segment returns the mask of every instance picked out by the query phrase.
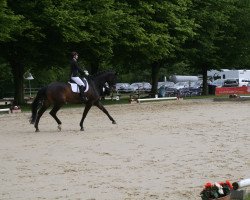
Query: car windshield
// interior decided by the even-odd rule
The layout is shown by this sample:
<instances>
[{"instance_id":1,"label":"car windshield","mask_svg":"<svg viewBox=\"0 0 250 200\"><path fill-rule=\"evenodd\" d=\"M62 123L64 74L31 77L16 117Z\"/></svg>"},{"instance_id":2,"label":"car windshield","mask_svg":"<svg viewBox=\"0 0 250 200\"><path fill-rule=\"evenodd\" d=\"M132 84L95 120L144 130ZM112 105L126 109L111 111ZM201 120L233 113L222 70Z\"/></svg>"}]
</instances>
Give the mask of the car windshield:
<instances>
[{"instance_id":1,"label":"car windshield","mask_svg":"<svg viewBox=\"0 0 250 200\"><path fill-rule=\"evenodd\" d=\"M224 84L224 80L220 79L218 79L214 81L210 84L217 86L222 86Z\"/></svg>"},{"instance_id":2,"label":"car windshield","mask_svg":"<svg viewBox=\"0 0 250 200\"><path fill-rule=\"evenodd\" d=\"M237 83L237 80L229 80L231 79L227 80L224 82L224 84L228 84Z\"/></svg>"},{"instance_id":3,"label":"car windshield","mask_svg":"<svg viewBox=\"0 0 250 200\"><path fill-rule=\"evenodd\" d=\"M199 81L195 82L190 82L190 87L200 87L201 86L201 82L197 82Z\"/></svg>"},{"instance_id":4,"label":"car windshield","mask_svg":"<svg viewBox=\"0 0 250 200\"><path fill-rule=\"evenodd\" d=\"M174 82L171 82L168 81L164 82L158 82L158 88L163 87L173 87L175 85Z\"/></svg>"}]
</instances>

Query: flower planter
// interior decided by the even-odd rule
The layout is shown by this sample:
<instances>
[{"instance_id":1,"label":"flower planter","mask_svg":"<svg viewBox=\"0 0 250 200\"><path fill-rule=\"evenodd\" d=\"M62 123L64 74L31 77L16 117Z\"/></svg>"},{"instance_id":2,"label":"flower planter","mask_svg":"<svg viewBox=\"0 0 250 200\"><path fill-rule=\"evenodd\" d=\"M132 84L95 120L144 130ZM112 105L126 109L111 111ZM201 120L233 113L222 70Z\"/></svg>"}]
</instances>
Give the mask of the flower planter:
<instances>
[{"instance_id":1,"label":"flower planter","mask_svg":"<svg viewBox=\"0 0 250 200\"><path fill-rule=\"evenodd\" d=\"M227 180L226 182L215 182L213 185L211 182L207 182L204 186L204 188L200 194L202 200L230 200L231 198L231 192L233 188L232 184ZM219 197L222 196L224 197ZM227 196L224 196L225 195ZM216 198L217 197L219 198Z\"/></svg>"}]
</instances>

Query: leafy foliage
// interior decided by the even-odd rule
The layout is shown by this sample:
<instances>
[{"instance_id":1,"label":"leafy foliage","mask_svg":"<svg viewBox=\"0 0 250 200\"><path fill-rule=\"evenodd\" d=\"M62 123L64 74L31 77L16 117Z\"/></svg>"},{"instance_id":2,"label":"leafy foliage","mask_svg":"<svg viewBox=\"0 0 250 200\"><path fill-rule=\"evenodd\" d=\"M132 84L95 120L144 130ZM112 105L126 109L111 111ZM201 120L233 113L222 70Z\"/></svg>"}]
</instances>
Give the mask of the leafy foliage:
<instances>
[{"instance_id":1,"label":"leafy foliage","mask_svg":"<svg viewBox=\"0 0 250 200\"><path fill-rule=\"evenodd\" d=\"M1 27L0 36L1 63L6 63L13 75L15 94L15 98L22 99L23 85L22 75L28 69L32 69L35 75L39 73L37 83L44 84L49 81L61 79L65 80L67 76L69 53L73 50L79 51L81 64L93 73L101 69L113 68L123 74L123 79L131 80L135 77L141 79L150 78L155 87L160 73L177 73L181 74L205 73L207 69L216 68L250 68L249 38L250 24L250 0L221 0L215 1L183 0L159 1L147 0L143 1L133 0L60 0L23 1L19 0L0 0L0 23Z\"/></svg>"},{"instance_id":2,"label":"leafy foliage","mask_svg":"<svg viewBox=\"0 0 250 200\"><path fill-rule=\"evenodd\" d=\"M171 2L165 1L137 1L133 2L129 1L118 1L117 7L122 10L124 20L120 22L120 31L117 43L116 41L117 54L122 55L127 54L123 57L130 60L133 59L134 62L149 64L155 61L166 59L173 56L174 52L179 48L179 45L189 37L194 34L192 30L194 25L194 21L188 18L187 13L191 1L187 0L180 1Z\"/></svg>"},{"instance_id":3,"label":"leafy foliage","mask_svg":"<svg viewBox=\"0 0 250 200\"><path fill-rule=\"evenodd\" d=\"M0 34L0 41L13 40L13 35L17 30L20 31L22 30L19 30L23 28L19 24L22 19L22 16L18 15L15 15L13 11L7 6L7 0L0 0L0 8L1 6L0 13L0 27L1 25Z\"/></svg>"}]
</instances>

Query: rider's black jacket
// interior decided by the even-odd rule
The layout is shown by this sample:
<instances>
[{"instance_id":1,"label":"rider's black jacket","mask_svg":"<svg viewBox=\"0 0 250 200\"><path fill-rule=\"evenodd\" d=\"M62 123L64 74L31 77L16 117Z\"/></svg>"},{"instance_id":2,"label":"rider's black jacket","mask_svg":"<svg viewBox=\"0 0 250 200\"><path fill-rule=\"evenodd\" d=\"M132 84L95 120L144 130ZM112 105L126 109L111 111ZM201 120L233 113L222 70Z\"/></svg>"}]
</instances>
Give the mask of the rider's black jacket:
<instances>
[{"instance_id":1,"label":"rider's black jacket","mask_svg":"<svg viewBox=\"0 0 250 200\"><path fill-rule=\"evenodd\" d=\"M84 71L79 67L77 61L74 59L72 59L70 63L71 72L70 76L73 77L79 76L78 75L79 73L83 75L84 75Z\"/></svg>"}]
</instances>

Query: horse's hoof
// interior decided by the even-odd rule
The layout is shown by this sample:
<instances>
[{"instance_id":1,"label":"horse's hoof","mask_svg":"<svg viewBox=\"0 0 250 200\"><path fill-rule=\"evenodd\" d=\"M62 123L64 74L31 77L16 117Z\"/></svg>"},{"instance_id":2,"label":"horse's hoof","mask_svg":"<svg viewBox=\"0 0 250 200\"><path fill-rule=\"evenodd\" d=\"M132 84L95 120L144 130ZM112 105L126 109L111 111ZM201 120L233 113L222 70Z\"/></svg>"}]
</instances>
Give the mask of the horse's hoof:
<instances>
[{"instance_id":1,"label":"horse's hoof","mask_svg":"<svg viewBox=\"0 0 250 200\"><path fill-rule=\"evenodd\" d=\"M61 124L59 124L58 127L58 131L61 131Z\"/></svg>"},{"instance_id":2,"label":"horse's hoof","mask_svg":"<svg viewBox=\"0 0 250 200\"><path fill-rule=\"evenodd\" d=\"M35 132L40 132L39 128L38 130L37 128Z\"/></svg>"},{"instance_id":3,"label":"horse's hoof","mask_svg":"<svg viewBox=\"0 0 250 200\"><path fill-rule=\"evenodd\" d=\"M113 121L112 124L117 124L116 121Z\"/></svg>"},{"instance_id":4,"label":"horse's hoof","mask_svg":"<svg viewBox=\"0 0 250 200\"><path fill-rule=\"evenodd\" d=\"M80 131L84 131L84 128L81 128Z\"/></svg>"}]
</instances>

